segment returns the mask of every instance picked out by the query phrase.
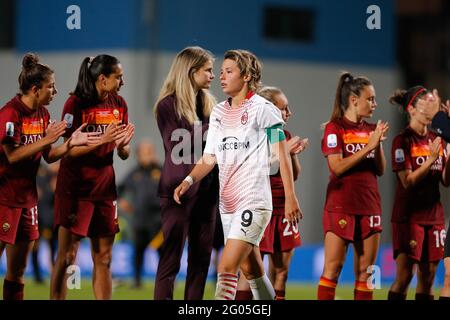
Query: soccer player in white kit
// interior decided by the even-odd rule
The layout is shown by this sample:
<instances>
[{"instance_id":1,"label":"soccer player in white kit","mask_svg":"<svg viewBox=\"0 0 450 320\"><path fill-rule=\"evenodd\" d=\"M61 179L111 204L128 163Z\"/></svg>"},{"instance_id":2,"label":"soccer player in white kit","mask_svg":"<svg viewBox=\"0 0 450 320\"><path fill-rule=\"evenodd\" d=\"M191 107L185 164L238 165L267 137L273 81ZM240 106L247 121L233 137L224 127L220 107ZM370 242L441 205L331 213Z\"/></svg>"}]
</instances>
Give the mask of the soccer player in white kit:
<instances>
[{"instance_id":1,"label":"soccer player in white kit","mask_svg":"<svg viewBox=\"0 0 450 320\"><path fill-rule=\"evenodd\" d=\"M286 218L292 223L296 224L301 215L298 201L295 194L290 157L287 150L285 136L282 128L284 124L279 109L265 99L255 93L261 84L261 65L256 56L250 52L243 50L229 50L225 54L220 74L222 91L229 96L227 100L215 106L210 116L209 129L203 156L191 172L174 191L174 200L181 204L181 198L191 185L198 182L218 164L220 185L220 200L219 204L225 239L225 246L218 269L218 279L215 296L219 300L234 300L238 278L237 274L240 269L248 280L255 299L271 300L275 299L275 292L265 272L258 246L272 213L272 202L269 176L271 150L279 160L282 179L285 187L286 203Z\"/></svg>"}]
</instances>

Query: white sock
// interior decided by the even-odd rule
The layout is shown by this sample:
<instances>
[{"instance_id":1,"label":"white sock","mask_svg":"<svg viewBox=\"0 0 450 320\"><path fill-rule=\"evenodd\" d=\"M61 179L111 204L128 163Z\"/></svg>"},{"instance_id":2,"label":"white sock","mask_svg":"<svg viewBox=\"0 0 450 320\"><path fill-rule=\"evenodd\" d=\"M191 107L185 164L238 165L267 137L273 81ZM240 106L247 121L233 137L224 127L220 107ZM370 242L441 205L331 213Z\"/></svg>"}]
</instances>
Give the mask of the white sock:
<instances>
[{"instance_id":1,"label":"white sock","mask_svg":"<svg viewBox=\"0 0 450 320\"><path fill-rule=\"evenodd\" d=\"M237 274L225 273L218 273L217 283L215 295L215 300L234 300L235 298L237 288L238 278Z\"/></svg>"},{"instance_id":2,"label":"white sock","mask_svg":"<svg viewBox=\"0 0 450 320\"><path fill-rule=\"evenodd\" d=\"M265 274L261 277L256 279L250 280L248 280L255 301L256 300L275 300L275 296L276 296L274 289L271 283L266 274Z\"/></svg>"}]
</instances>

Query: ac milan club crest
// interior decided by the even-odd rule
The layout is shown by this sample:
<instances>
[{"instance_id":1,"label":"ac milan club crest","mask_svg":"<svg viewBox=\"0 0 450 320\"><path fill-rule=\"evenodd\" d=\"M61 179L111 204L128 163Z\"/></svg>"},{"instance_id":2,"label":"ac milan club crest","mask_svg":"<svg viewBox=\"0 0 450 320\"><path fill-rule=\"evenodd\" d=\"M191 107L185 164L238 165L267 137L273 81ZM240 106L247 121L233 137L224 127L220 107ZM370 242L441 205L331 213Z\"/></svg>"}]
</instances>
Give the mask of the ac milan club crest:
<instances>
[{"instance_id":1,"label":"ac milan club crest","mask_svg":"<svg viewBox=\"0 0 450 320\"><path fill-rule=\"evenodd\" d=\"M241 117L241 124L245 125L247 123L248 119L248 114L247 110L245 110Z\"/></svg>"}]
</instances>

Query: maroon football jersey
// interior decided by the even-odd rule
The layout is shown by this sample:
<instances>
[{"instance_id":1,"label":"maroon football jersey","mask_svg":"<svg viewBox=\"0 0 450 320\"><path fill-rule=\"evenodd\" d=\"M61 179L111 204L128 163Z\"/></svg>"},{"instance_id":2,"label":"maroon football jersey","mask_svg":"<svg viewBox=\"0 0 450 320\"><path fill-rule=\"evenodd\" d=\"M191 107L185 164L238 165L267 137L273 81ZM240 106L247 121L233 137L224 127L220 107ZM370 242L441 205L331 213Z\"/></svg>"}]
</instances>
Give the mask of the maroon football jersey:
<instances>
[{"instance_id":1,"label":"maroon football jersey","mask_svg":"<svg viewBox=\"0 0 450 320\"><path fill-rule=\"evenodd\" d=\"M0 111L0 139L2 145L10 145L21 146L31 144L38 141L43 138L50 119L48 110L44 107L39 107L35 110L29 109L20 99L21 95L17 95L4 106ZM36 176L42 154L41 151L28 158L14 164L10 164L7 158L3 146L0 149L0 203L12 207L29 208L37 205Z\"/></svg>"},{"instance_id":2,"label":"maroon football jersey","mask_svg":"<svg viewBox=\"0 0 450 320\"><path fill-rule=\"evenodd\" d=\"M76 158L66 157L62 159L57 181L56 193L63 195L69 195L82 200L107 200L116 199L116 193L115 176L113 166L113 155L115 147L115 143L108 143L86 154ZM69 137L76 129L84 123L89 123L83 131L105 133L107 126L114 121L118 121L124 124L128 124L128 115L126 102L121 96L113 94L109 94L106 100L98 102L94 104L84 102L74 95L70 96L63 108L62 119L67 121L68 125L66 132L65 137Z\"/></svg>"},{"instance_id":3,"label":"maroon football jersey","mask_svg":"<svg viewBox=\"0 0 450 320\"><path fill-rule=\"evenodd\" d=\"M273 210L273 215L284 215L285 199L285 195L284 188L281 176L280 170L278 170L276 174L270 176L270 181L272 194ZM291 133L284 129L285 136L287 141L291 139Z\"/></svg>"},{"instance_id":4,"label":"maroon football jersey","mask_svg":"<svg viewBox=\"0 0 450 320\"><path fill-rule=\"evenodd\" d=\"M412 222L422 224L444 224L444 211L440 199L439 184L447 157L444 142L442 142L442 148L439 156L430 169L428 173L417 185L405 190L398 178L394 204L391 221L399 223L404 222ZM424 163L431 154L428 143L429 140L433 141L437 136L434 132L428 132L424 137L417 134L412 128L408 127L394 139L392 146L392 166L394 172L406 170L416 171Z\"/></svg>"},{"instance_id":5,"label":"maroon football jersey","mask_svg":"<svg viewBox=\"0 0 450 320\"><path fill-rule=\"evenodd\" d=\"M366 158L350 169L338 177L330 170L330 174L326 197L325 210L331 212L359 215L381 215L381 210L380 195L378 189L375 158L375 152L374 150L368 154ZM328 123L325 128L322 143L322 151L325 157L332 154L342 154L343 158L349 157L366 146L371 132L375 130L376 125L365 122L355 123L343 117L342 119L336 120Z\"/></svg>"}]
</instances>

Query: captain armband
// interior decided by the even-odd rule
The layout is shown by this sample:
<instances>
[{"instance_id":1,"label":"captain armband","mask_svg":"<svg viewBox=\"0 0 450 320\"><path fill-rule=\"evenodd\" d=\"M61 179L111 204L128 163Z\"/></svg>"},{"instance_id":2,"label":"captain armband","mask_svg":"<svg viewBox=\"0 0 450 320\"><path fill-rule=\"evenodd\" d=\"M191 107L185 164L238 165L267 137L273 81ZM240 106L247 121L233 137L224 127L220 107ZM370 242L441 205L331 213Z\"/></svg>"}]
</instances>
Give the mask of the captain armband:
<instances>
[{"instance_id":1,"label":"captain armband","mask_svg":"<svg viewBox=\"0 0 450 320\"><path fill-rule=\"evenodd\" d=\"M286 140L286 136L282 128L282 124L278 124L276 125L275 125L266 129L266 131L270 144L273 144L281 141Z\"/></svg>"}]
</instances>

